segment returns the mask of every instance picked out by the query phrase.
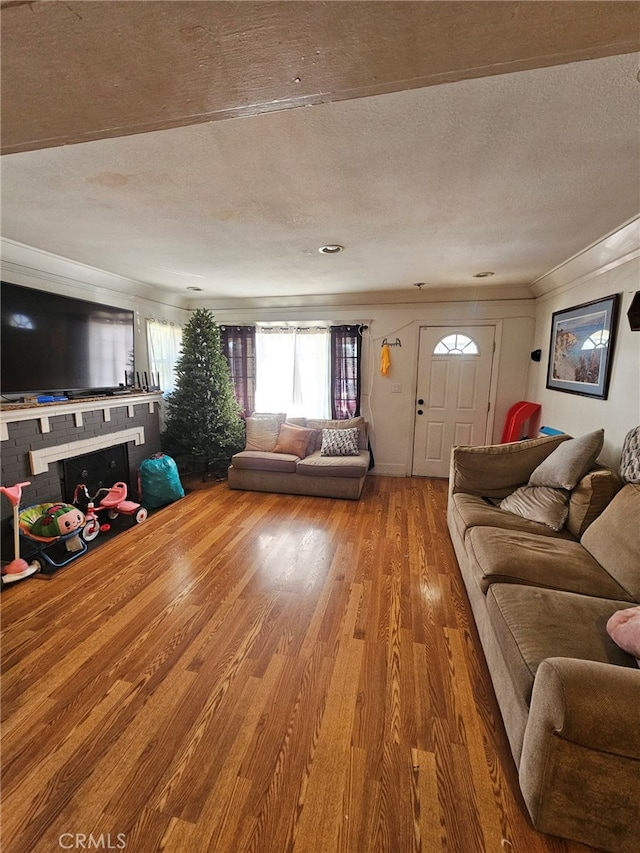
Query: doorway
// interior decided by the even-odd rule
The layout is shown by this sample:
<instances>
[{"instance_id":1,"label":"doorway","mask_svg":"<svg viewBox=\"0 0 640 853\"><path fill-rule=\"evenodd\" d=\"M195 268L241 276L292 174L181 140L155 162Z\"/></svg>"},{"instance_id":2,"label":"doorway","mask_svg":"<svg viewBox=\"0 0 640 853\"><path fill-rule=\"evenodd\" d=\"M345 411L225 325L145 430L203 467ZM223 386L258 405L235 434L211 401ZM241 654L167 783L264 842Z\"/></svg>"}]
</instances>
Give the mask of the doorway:
<instances>
[{"instance_id":1,"label":"doorway","mask_svg":"<svg viewBox=\"0 0 640 853\"><path fill-rule=\"evenodd\" d=\"M493 325L478 326L429 326L420 329L412 475L430 477L448 477L450 453L452 445L478 445L488 443L490 396L496 329Z\"/></svg>"}]
</instances>

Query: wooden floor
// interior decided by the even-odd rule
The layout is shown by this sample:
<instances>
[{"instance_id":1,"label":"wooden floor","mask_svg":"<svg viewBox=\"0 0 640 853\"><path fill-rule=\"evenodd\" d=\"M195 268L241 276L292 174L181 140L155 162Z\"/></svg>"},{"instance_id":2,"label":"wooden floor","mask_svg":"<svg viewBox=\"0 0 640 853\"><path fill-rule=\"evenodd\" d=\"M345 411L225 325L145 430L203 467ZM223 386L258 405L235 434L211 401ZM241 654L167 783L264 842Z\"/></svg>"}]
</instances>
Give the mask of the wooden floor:
<instances>
[{"instance_id":1,"label":"wooden floor","mask_svg":"<svg viewBox=\"0 0 640 853\"><path fill-rule=\"evenodd\" d=\"M3 590L3 774L2 853L49 853L66 849L125 849L130 853L285 853L409 853L413 851L575 853L592 849L534 832L519 797L515 772L445 525L446 481L369 477L360 502L228 491L226 484L208 483L45 580L31 578Z\"/></svg>"}]
</instances>

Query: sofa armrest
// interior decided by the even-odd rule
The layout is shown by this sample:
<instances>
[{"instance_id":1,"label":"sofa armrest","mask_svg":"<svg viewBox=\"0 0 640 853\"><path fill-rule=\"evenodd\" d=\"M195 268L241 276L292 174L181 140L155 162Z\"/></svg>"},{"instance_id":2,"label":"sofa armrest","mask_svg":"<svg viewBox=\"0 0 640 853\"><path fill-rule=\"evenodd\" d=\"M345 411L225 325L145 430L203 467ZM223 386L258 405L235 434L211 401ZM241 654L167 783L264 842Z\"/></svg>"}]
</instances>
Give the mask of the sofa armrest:
<instances>
[{"instance_id":1,"label":"sofa armrest","mask_svg":"<svg viewBox=\"0 0 640 853\"><path fill-rule=\"evenodd\" d=\"M486 497L503 498L520 486L527 483L532 472L561 443L571 437L563 434L503 444L483 446L456 446L452 448L450 468L450 495L460 492Z\"/></svg>"},{"instance_id":2,"label":"sofa armrest","mask_svg":"<svg viewBox=\"0 0 640 853\"><path fill-rule=\"evenodd\" d=\"M546 737L549 731L558 736L581 746L624 755L640 761L640 669L571 658L550 658L542 662L536 673L526 737Z\"/></svg>"},{"instance_id":3,"label":"sofa armrest","mask_svg":"<svg viewBox=\"0 0 640 853\"><path fill-rule=\"evenodd\" d=\"M565 658L549 658L540 664L535 678L519 770L521 789L534 826L541 831L568 837L608 850L625 851L637 848L637 817L640 812L640 787L637 783L640 773L640 669L597 662Z\"/></svg>"}]
</instances>

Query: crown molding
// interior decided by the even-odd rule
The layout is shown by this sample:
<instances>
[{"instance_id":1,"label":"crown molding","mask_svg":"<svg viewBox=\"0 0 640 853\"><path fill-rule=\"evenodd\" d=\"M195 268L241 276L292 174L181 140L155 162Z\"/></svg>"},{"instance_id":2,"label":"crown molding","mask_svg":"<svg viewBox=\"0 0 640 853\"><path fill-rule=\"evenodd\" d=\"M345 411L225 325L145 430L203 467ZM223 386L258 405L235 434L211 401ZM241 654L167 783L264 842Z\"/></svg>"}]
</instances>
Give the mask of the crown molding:
<instances>
[{"instance_id":1,"label":"crown molding","mask_svg":"<svg viewBox=\"0 0 640 853\"><path fill-rule=\"evenodd\" d=\"M121 276L2 237L0 241L1 261L0 268L3 279L13 283L43 289L50 289L53 284L63 294L75 296L79 295L113 299L115 294L124 302L130 303L132 299L147 301L156 305L160 304L174 308L188 309L188 300L148 284Z\"/></svg>"},{"instance_id":2,"label":"crown molding","mask_svg":"<svg viewBox=\"0 0 640 853\"><path fill-rule=\"evenodd\" d=\"M533 282L530 289L535 298L544 298L563 290L568 289L640 257L640 216L636 216L614 231L584 249Z\"/></svg>"},{"instance_id":3,"label":"crown molding","mask_svg":"<svg viewBox=\"0 0 640 853\"><path fill-rule=\"evenodd\" d=\"M365 291L357 293L305 294L282 297L228 298L202 298L190 300L189 309L207 308L213 311L220 310L292 309L301 308L340 308L344 309L396 305L415 305L435 303L510 301L533 300L533 295L527 285L517 286L500 285L483 287L473 286L425 288L419 291Z\"/></svg>"}]
</instances>

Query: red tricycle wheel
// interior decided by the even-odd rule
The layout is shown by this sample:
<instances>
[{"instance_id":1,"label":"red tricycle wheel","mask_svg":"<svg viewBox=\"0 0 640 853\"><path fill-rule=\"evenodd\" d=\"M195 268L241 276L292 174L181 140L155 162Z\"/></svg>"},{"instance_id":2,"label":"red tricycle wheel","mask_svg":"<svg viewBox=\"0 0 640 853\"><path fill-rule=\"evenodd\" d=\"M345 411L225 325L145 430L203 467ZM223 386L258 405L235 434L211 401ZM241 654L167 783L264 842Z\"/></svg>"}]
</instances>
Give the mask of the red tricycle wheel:
<instances>
[{"instance_id":1,"label":"red tricycle wheel","mask_svg":"<svg viewBox=\"0 0 640 853\"><path fill-rule=\"evenodd\" d=\"M139 524L145 521L148 515L147 511L144 507L140 507L140 508L135 515L135 522Z\"/></svg>"},{"instance_id":2,"label":"red tricycle wheel","mask_svg":"<svg viewBox=\"0 0 640 853\"><path fill-rule=\"evenodd\" d=\"M100 531L100 526L97 521L91 521L84 525L82 532L82 536L85 541L89 542L95 539L98 535Z\"/></svg>"}]
</instances>

